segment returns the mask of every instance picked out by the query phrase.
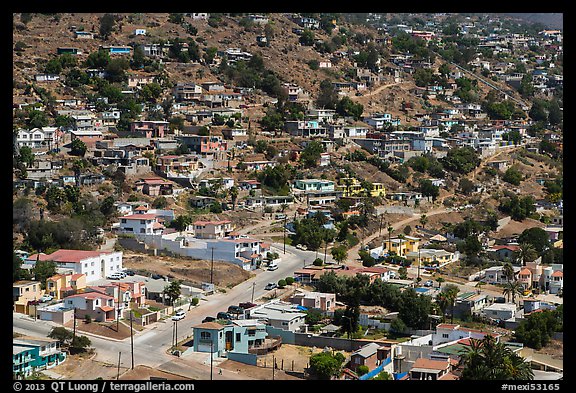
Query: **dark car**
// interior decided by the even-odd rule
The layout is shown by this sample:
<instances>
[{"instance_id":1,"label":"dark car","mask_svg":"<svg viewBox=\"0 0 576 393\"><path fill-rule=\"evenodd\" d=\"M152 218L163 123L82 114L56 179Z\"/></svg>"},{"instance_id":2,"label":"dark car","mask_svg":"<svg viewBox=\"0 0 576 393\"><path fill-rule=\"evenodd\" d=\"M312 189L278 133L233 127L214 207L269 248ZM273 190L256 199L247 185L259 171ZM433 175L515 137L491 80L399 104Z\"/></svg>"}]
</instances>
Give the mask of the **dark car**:
<instances>
[{"instance_id":1,"label":"dark car","mask_svg":"<svg viewBox=\"0 0 576 393\"><path fill-rule=\"evenodd\" d=\"M244 312L244 308L237 306L232 305L228 307L228 313L235 314L241 314Z\"/></svg>"},{"instance_id":2,"label":"dark car","mask_svg":"<svg viewBox=\"0 0 576 393\"><path fill-rule=\"evenodd\" d=\"M125 270L124 273L129 276L134 276L135 274L136 273L132 270Z\"/></svg>"},{"instance_id":3,"label":"dark car","mask_svg":"<svg viewBox=\"0 0 576 393\"><path fill-rule=\"evenodd\" d=\"M232 317L229 313L225 312L219 312L216 318L218 319L222 319L231 320L232 318Z\"/></svg>"},{"instance_id":4,"label":"dark car","mask_svg":"<svg viewBox=\"0 0 576 393\"><path fill-rule=\"evenodd\" d=\"M256 306L256 304L249 302L242 302L244 303L239 303L239 307L240 307L245 310L249 309Z\"/></svg>"},{"instance_id":5,"label":"dark car","mask_svg":"<svg viewBox=\"0 0 576 393\"><path fill-rule=\"evenodd\" d=\"M159 274L152 274L151 278L154 279L164 279L164 276Z\"/></svg>"},{"instance_id":6,"label":"dark car","mask_svg":"<svg viewBox=\"0 0 576 393\"><path fill-rule=\"evenodd\" d=\"M205 317L202 321L202 323L208 322L212 322L216 320L216 318L214 317L209 316Z\"/></svg>"}]
</instances>

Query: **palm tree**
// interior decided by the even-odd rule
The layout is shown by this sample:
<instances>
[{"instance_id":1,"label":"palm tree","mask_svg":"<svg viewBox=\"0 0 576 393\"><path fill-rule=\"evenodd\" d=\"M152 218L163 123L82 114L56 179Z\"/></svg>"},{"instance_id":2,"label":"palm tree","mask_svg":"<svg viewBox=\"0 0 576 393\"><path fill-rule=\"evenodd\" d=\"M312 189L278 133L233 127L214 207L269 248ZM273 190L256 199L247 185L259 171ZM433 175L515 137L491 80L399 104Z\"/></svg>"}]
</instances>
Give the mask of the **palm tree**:
<instances>
[{"instance_id":1,"label":"palm tree","mask_svg":"<svg viewBox=\"0 0 576 393\"><path fill-rule=\"evenodd\" d=\"M234 212L236 205L236 203L239 192L238 188L235 186L234 186L230 188L229 192L231 199L233 207L232 209Z\"/></svg>"},{"instance_id":2,"label":"palm tree","mask_svg":"<svg viewBox=\"0 0 576 393\"><path fill-rule=\"evenodd\" d=\"M400 234L399 233L398 238L400 241L399 251L400 251L399 255L402 256L403 256L402 253L402 246L404 242L405 236L404 234Z\"/></svg>"},{"instance_id":3,"label":"palm tree","mask_svg":"<svg viewBox=\"0 0 576 393\"><path fill-rule=\"evenodd\" d=\"M459 288L456 285L452 284L447 284L443 289L441 293L444 293L448 304L451 308L451 323L453 323L454 315L454 304L459 292Z\"/></svg>"},{"instance_id":4,"label":"palm tree","mask_svg":"<svg viewBox=\"0 0 576 393\"><path fill-rule=\"evenodd\" d=\"M436 297L436 302L438 306L442 313L442 322L445 322L445 318L446 312L447 309L449 304L449 300L446 293L442 292L440 292Z\"/></svg>"},{"instance_id":5,"label":"palm tree","mask_svg":"<svg viewBox=\"0 0 576 393\"><path fill-rule=\"evenodd\" d=\"M509 283L515 276L514 270L510 262L508 262L503 265L503 273Z\"/></svg>"},{"instance_id":6,"label":"palm tree","mask_svg":"<svg viewBox=\"0 0 576 393\"><path fill-rule=\"evenodd\" d=\"M389 222L387 227L388 233L388 254L390 254L391 248L391 235L394 229L390 224Z\"/></svg>"},{"instance_id":7,"label":"palm tree","mask_svg":"<svg viewBox=\"0 0 576 393\"><path fill-rule=\"evenodd\" d=\"M530 262L535 261L533 260L537 258L537 253L533 245L529 243L521 243L520 245L520 249L518 253L518 257L522 263L522 266L526 266L526 262Z\"/></svg>"},{"instance_id":8,"label":"palm tree","mask_svg":"<svg viewBox=\"0 0 576 393\"><path fill-rule=\"evenodd\" d=\"M493 336L486 334L483 339L471 339L469 347L462 350L458 367L462 367L462 373L460 379L465 380L532 380L534 377L530 364L517 354L513 352L501 342L497 342Z\"/></svg>"},{"instance_id":9,"label":"palm tree","mask_svg":"<svg viewBox=\"0 0 576 393\"><path fill-rule=\"evenodd\" d=\"M422 226L422 228L425 228L426 223L427 225L428 219L426 214L422 214L419 221Z\"/></svg>"},{"instance_id":10,"label":"palm tree","mask_svg":"<svg viewBox=\"0 0 576 393\"><path fill-rule=\"evenodd\" d=\"M445 282L445 279L444 278L440 276L441 277L439 277L435 280L437 281L439 285L438 287L440 290L442 282Z\"/></svg>"},{"instance_id":11,"label":"palm tree","mask_svg":"<svg viewBox=\"0 0 576 393\"><path fill-rule=\"evenodd\" d=\"M516 281L510 281L504 285L503 293L510 301L510 297L513 303L515 303L516 297L516 295L521 295L523 291L523 287L519 281L515 280Z\"/></svg>"}]
</instances>

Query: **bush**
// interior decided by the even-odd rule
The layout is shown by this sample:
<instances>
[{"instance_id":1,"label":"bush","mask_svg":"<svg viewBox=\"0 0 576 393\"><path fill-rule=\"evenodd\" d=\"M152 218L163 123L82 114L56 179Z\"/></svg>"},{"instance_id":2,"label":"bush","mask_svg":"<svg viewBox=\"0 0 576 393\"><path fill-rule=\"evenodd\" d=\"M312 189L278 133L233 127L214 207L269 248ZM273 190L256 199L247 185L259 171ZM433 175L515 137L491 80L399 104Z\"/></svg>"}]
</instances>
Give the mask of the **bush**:
<instances>
[{"instance_id":1,"label":"bush","mask_svg":"<svg viewBox=\"0 0 576 393\"><path fill-rule=\"evenodd\" d=\"M313 261L313 265L316 266L322 266L323 264L323 260L321 258L317 258Z\"/></svg>"},{"instance_id":2,"label":"bush","mask_svg":"<svg viewBox=\"0 0 576 393\"><path fill-rule=\"evenodd\" d=\"M295 281L296 280L292 277L286 277L285 280L287 285L292 285Z\"/></svg>"},{"instance_id":3,"label":"bush","mask_svg":"<svg viewBox=\"0 0 576 393\"><path fill-rule=\"evenodd\" d=\"M85 317L85 323L89 324L90 323L92 322L92 319L90 315L86 314Z\"/></svg>"},{"instance_id":4,"label":"bush","mask_svg":"<svg viewBox=\"0 0 576 393\"><path fill-rule=\"evenodd\" d=\"M278 287L280 288L284 288L286 286L286 282L285 279L280 279L278 282Z\"/></svg>"},{"instance_id":5,"label":"bush","mask_svg":"<svg viewBox=\"0 0 576 393\"><path fill-rule=\"evenodd\" d=\"M361 365L357 367L356 372L358 376L361 376L368 373L369 371L369 370L368 366L362 365Z\"/></svg>"},{"instance_id":6,"label":"bush","mask_svg":"<svg viewBox=\"0 0 576 393\"><path fill-rule=\"evenodd\" d=\"M193 297L195 298L192 298L191 302L192 306L197 306L199 302L199 298Z\"/></svg>"}]
</instances>

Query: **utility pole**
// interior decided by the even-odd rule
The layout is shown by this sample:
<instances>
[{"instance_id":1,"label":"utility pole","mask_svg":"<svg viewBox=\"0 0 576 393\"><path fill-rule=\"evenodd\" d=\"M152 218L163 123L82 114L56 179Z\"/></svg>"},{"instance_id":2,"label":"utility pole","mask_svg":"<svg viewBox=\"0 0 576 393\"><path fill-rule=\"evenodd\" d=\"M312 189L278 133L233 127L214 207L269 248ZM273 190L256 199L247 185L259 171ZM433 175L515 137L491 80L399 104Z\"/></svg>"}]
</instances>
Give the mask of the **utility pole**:
<instances>
[{"instance_id":1,"label":"utility pole","mask_svg":"<svg viewBox=\"0 0 576 393\"><path fill-rule=\"evenodd\" d=\"M286 225L287 217L286 214L284 218L283 233L283 253L286 254Z\"/></svg>"},{"instance_id":2,"label":"utility pole","mask_svg":"<svg viewBox=\"0 0 576 393\"><path fill-rule=\"evenodd\" d=\"M420 249L419 247L418 254L418 276L416 277L420 278L420 270L421 264L420 253Z\"/></svg>"},{"instance_id":3,"label":"utility pole","mask_svg":"<svg viewBox=\"0 0 576 393\"><path fill-rule=\"evenodd\" d=\"M211 341L210 362L210 380L213 380L213 341Z\"/></svg>"},{"instance_id":4,"label":"utility pole","mask_svg":"<svg viewBox=\"0 0 576 393\"><path fill-rule=\"evenodd\" d=\"M133 317L133 313L131 309L130 312L130 323L131 341L131 368L133 371L134 367L134 354L133 335L133 327L132 323Z\"/></svg>"},{"instance_id":5,"label":"utility pole","mask_svg":"<svg viewBox=\"0 0 576 393\"><path fill-rule=\"evenodd\" d=\"M274 378L275 366L275 357L273 354L272 370L272 380L276 379Z\"/></svg>"},{"instance_id":6,"label":"utility pole","mask_svg":"<svg viewBox=\"0 0 576 393\"><path fill-rule=\"evenodd\" d=\"M178 344L178 339L177 326L178 322L176 319L175 324L175 346L179 345Z\"/></svg>"},{"instance_id":7,"label":"utility pole","mask_svg":"<svg viewBox=\"0 0 576 393\"><path fill-rule=\"evenodd\" d=\"M120 282L118 282L118 297L117 302L118 300L117 307L117 319L116 317L117 323L117 332L119 332L119 326L120 308Z\"/></svg>"},{"instance_id":8,"label":"utility pole","mask_svg":"<svg viewBox=\"0 0 576 393\"><path fill-rule=\"evenodd\" d=\"M254 282L253 281L252 288L252 292L251 301L253 304L254 298L254 292L256 283Z\"/></svg>"},{"instance_id":9,"label":"utility pole","mask_svg":"<svg viewBox=\"0 0 576 393\"><path fill-rule=\"evenodd\" d=\"M210 283L213 284L213 271L214 253L214 247L211 247L211 266L210 279Z\"/></svg>"},{"instance_id":10,"label":"utility pole","mask_svg":"<svg viewBox=\"0 0 576 393\"><path fill-rule=\"evenodd\" d=\"M121 352L119 352L119 355L117 369L117 379L116 377L117 381L119 378L120 370L120 366Z\"/></svg>"},{"instance_id":11,"label":"utility pole","mask_svg":"<svg viewBox=\"0 0 576 393\"><path fill-rule=\"evenodd\" d=\"M76 334L76 307L74 307L73 318L74 323L73 326L73 337L72 341L74 341Z\"/></svg>"}]
</instances>

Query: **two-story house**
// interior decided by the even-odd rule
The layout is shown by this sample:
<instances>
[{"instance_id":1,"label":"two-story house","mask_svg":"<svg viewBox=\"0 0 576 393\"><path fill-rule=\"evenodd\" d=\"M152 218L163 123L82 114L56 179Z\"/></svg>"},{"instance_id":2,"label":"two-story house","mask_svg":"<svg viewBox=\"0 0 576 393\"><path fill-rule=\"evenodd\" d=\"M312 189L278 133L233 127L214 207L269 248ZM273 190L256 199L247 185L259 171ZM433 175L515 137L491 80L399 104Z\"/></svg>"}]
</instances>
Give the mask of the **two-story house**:
<instances>
[{"instance_id":1,"label":"two-story house","mask_svg":"<svg viewBox=\"0 0 576 393\"><path fill-rule=\"evenodd\" d=\"M334 311L336 302L336 295L331 293L311 292L297 292L290 298L290 302L307 308L316 309L323 311Z\"/></svg>"},{"instance_id":2,"label":"two-story house","mask_svg":"<svg viewBox=\"0 0 576 393\"><path fill-rule=\"evenodd\" d=\"M41 298L45 292L41 288L40 282L27 280L20 280L13 283L13 312L28 314L32 309L30 305Z\"/></svg>"},{"instance_id":3,"label":"two-story house","mask_svg":"<svg viewBox=\"0 0 576 393\"><path fill-rule=\"evenodd\" d=\"M83 291L86 287L86 275L81 273L57 274L47 279L46 286L46 292L56 300L62 299L67 296Z\"/></svg>"},{"instance_id":4,"label":"two-story house","mask_svg":"<svg viewBox=\"0 0 576 393\"><path fill-rule=\"evenodd\" d=\"M12 357L13 375L16 378L23 378L29 376L35 371L43 370L52 368L64 362L68 355L60 349L58 340L45 337L21 336L13 339L13 353Z\"/></svg>"},{"instance_id":5,"label":"two-story house","mask_svg":"<svg viewBox=\"0 0 576 393\"><path fill-rule=\"evenodd\" d=\"M234 229L232 223L233 222L229 220L211 221L203 221L199 220L193 223L194 233L195 237L201 239L220 239L229 236Z\"/></svg>"},{"instance_id":6,"label":"two-story house","mask_svg":"<svg viewBox=\"0 0 576 393\"><path fill-rule=\"evenodd\" d=\"M55 261L58 268L66 268L77 274L85 274L87 283L107 277L112 273L122 270L122 252L95 251L77 250L61 249L49 254L42 253L30 255L25 262L34 266L37 260L46 261Z\"/></svg>"},{"instance_id":7,"label":"two-story house","mask_svg":"<svg viewBox=\"0 0 576 393\"><path fill-rule=\"evenodd\" d=\"M117 316L117 310L115 306L115 297L96 291L95 291L67 296L64 300L64 304L65 306L76 310L75 317L78 318L84 318L87 314L93 320L99 322L103 322L115 320Z\"/></svg>"},{"instance_id":8,"label":"two-story house","mask_svg":"<svg viewBox=\"0 0 576 393\"><path fill-rule=\"evenodd\" d=\"M294 189L299 190L306 192L315 191L335 191L335 185L334 181L329 180L317 179L297 179L294 183Z\"/></svg>"},{"instance_id":9,"label":"two-story house","mask_svg":"<svg viewBox=\"0 0 576 393\"><path fill-rule=\"evenodd\" d=\"M165 227L162 223L157 214L143 213L145 214L132 214L120 217L119 218L119 232L126 234L160 234L164 231Z\"/></svg>"}]
</instances>

